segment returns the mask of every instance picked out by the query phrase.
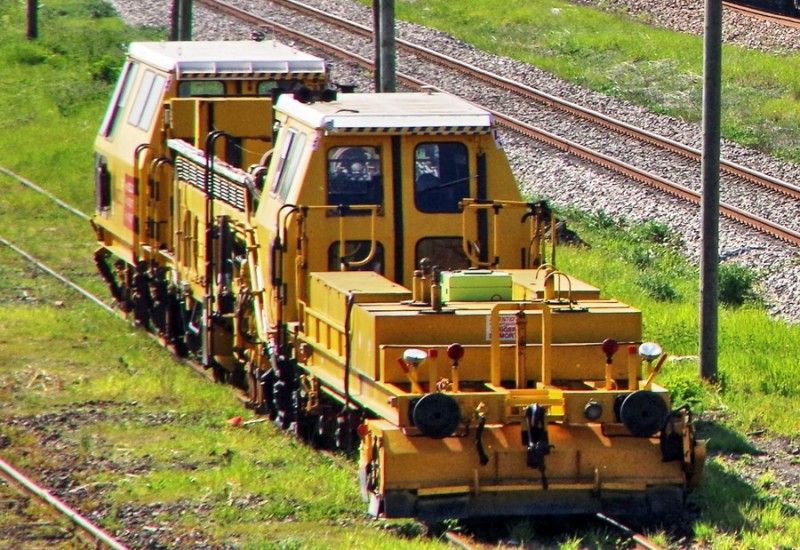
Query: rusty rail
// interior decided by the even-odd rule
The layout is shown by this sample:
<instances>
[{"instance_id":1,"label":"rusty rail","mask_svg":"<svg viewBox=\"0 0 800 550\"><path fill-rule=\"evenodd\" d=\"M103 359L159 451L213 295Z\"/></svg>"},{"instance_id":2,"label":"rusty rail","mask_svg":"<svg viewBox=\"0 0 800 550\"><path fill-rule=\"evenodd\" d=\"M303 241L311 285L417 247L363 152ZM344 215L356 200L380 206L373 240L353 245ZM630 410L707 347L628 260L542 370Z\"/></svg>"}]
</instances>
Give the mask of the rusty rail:
<instances>
[{"instance_id":1,"label":"rusty rail","mask_svg":"<svg viewBox=\"0 0 800 550\"><path fill-rule=\"evenodd\" d=\"M92 523L78 512L40 486L0 457L0 476L26 494L34 497L56 513L69 519L79 530L79 536L95 544L97 548L109 548L115 550L127 550L128 548L99 527Z\"/></svg>"}]
</instances>

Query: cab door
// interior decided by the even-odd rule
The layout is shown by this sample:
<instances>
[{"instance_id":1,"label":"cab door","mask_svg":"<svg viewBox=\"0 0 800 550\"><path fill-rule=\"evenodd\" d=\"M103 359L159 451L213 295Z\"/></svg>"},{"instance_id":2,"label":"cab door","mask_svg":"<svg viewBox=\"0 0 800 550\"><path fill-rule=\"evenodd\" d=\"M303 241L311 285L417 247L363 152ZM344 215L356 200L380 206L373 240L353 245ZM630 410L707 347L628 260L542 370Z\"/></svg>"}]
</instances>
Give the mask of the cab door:
<instances>
[{"instance_id":1,"label":"cab door","mask_svg":"<svg viewBox=\"0 0 800 550\"><path fill-rule=\"evenodd\" d=\"M419 269L423 263L430 268L435 266L441 269L464 269L471 266L463 248L462 234L466 231L468 241L478 256L482 254L481 240L485 238L485 218L483 214L468 219L465 228L459 203L465 198L486 198L485 177L482 158L478 153L477 136L429 136L409 136L404 147L402 209L404 232L404 278L409 281L415 269Z\"/></svg>"}]
</instances>

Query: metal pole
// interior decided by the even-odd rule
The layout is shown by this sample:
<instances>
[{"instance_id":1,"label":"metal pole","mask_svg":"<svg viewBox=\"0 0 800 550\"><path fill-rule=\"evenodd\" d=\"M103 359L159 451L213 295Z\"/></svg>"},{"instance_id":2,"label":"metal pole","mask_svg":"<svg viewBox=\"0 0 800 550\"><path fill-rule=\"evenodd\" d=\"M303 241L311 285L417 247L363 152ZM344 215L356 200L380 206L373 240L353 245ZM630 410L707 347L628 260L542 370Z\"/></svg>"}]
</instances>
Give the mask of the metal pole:
<instances>
[{"instance_id":1,"label":"metal pole","mask_svg":"<svg viewBox=\"0 0 800 550\"><path fill-rule=\"evenodd\" d=\"M27 0L27 38L31 40L38 38L38 0Z\"/></svg>"},{"instance_id":2,"label":"metal pole","mask_svg":"<svg viewBox=\"0 0 800 550\"><path fill-rule=\"evenodd\" d=\"M700 374L707 381L716 382L718 378L718 290L719 268L720 132L722 10L722 0L705 0L704 74L703 114L702 189L701 208L702 212L701 296L700 327Z\"/></svg>"},{"instance_id":3,"label":"metal pole","mask_svg":"<svg viewBox=\"0 0 800 550\"><path fill-rule=\"evenodd\" d=\"M179 40L186 41L192 41L192 12L193 0L180 0L179 15L179 22L178 26L179 32Z\"/></svg>"},{"instance_id":4,"label":"metal pole","mask_svg":"<svg viewBox=\"0 0 800 550\"><path fill-rule=\"evenodd\" d=\"M394 0L374 0L374 22L376 55L375 64L376 68L375 79L376 92L396 92L396 55L395 32L395 19Z\"/></svg>"},{"instance_id":5,"label":"metal pole","mask_svg":"<svg viewBox=\"0 0 800 550\"><path fill-rule=\"evenodd\" d=\"M373 0L373 36L374 58L374 87L376 92L381 92L381 71L383 63L382 56L383 52L381 48L382 37L381 16L381 0Z\"/></svg>"},{"instance_id":6,"label":"metal pole","mask_svg":"<svg viewBox=\"0 0 800 550\"><path fill-rule=\"evenodd\" d=\"M182 0L172 0L172 4L170 18L170 31L168 39L170 41L177 41L179 37L179 19L180 7L182 3Z\"/></svg>"}]
</instances>

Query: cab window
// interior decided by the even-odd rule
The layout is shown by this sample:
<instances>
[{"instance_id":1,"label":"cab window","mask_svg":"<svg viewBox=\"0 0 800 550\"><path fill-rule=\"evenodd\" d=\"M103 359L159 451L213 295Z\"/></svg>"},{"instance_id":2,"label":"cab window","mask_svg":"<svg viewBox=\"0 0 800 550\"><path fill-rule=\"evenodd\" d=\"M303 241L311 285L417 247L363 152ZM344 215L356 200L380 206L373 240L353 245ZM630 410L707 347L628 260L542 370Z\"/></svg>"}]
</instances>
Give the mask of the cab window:
<instances>
[{"instance_id":1,"label":"cab window","mask_svg":"<svg viewBox=\"0 0 800 550\"><path fill-rule=\"evenodd\" d=\"M133 104L128 121L131 124L143 130L149 129L152 123L155 113L163 92L166 79L163 75L158 75L150 71L145 71Z\"/></svg>"},{"instance_id":2,"label":"cab window","mask_svg":"<svg viewBox=\"0 0 800 550\"><path fill-rule=\"evenodd\" d=\"M271 190L285 200L287 197L300 162L300 157L306 142L306 135L300 133L291 128L287 130L286 139L279 158L275 178Z\"/></svg>"},{"instance_id":3,"label":"cab window","mask_svg":"<svg viewBox=\"0 0 800 550\"><path fill-rule=\"evenodd\" d=\"M257 88L257 95L268 96L280 92L289 92L301 88L303 84L301 80L294 79L288 80L267 80L259 82Z\"/></svg>"},{"instance_id":4,"label":"cab window","mask_svg":"<svg viewBox=\"0 0 800 550\"><path fill-rule=\"evenodd\" d=\"M216 96L221 96L225 95L225 90L224 83L220 81L201 81L184 81L179 83L178 88L178 97Z\"/></svg>"},{"instance_id":5,"label":"cab window","mask_svg":"<svg viewBox=\"0 0 800 550\"><path fill-rule=\"evenodd\" d=\"M461 237L431 237L419 240L416 246L415 260L416 260L415 266L420 266L422 261L426 260L427 265L431 267L435 266L442 270L466 269L470 267L470 263L466 255L463 250L463 245Z\"/></svg>"},{"instance_id":6,"label":"cab window","mask_svg":"<svg viewBox=\"0 0 800 550\"><path fill-rule=\"evenodd\" d=\"M118 80L110 103L101 126L100 134L111 139L115 131L120 115L126 106L132 85L136 77L138 65L127 61L123 67L122 71Z\"/></svg>"},{"instance_id":7,"label":"cab window","mask_svg":"<svg viewBox=\"0 0 800 550\"><path fill-rule=\"evenodd\" d=\"M354 146L352 147L334 147L329 150L327 156L327 205L381 205L383 200L383 190L379 148L369 146Z\"/></svg>"},{"instance_id":8,"label":"cab window","mask_svg":"<svg viewBox=\"0 0 800 550\"><path fill-rule=\"evenodd\" d=\"M418 210L429 213L443 213L460 212L459 201L469 196L470 188L470 177L468 171L468 155L467 148L463 143L453 142L428 142L420 144L416 147L414 157L415 161L414 176L415 204Z\"/></svg>"}]
</instances>

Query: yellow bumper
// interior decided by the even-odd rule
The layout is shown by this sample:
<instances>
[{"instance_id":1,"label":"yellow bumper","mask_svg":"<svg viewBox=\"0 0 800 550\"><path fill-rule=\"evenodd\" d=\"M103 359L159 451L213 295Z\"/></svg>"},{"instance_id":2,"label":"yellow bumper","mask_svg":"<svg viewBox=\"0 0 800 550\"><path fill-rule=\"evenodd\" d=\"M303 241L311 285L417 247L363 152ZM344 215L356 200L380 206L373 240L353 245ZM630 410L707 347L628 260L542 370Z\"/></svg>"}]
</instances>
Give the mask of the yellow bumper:
<instances>
[{"instance_id":1,"label":"yellow bumper","mask_svg":"<svg viewBox=\"0 0 800 550\"><path fill-rule=\"evenodd\" d=\"M371 513L388 517L415 517L429 519L491 515L595 513L601 511L620 513L619 506L658 513L659 508L681 504L687 481L682 460L663 462L659 438L639 438L628 435L610 435L600 424L566 425L551 423L548 427L550 450L543 458L544 470L530 466L530 453L519 424L486 426L479 439L476 430L460 429L456 436L438 439L421 436L413 430L404 430L384 421L369 421L370 433L363 439L361 463L365 497L371 500ZM488 459L483 465L479 445Z\"/></svg>"}]
</instances>

